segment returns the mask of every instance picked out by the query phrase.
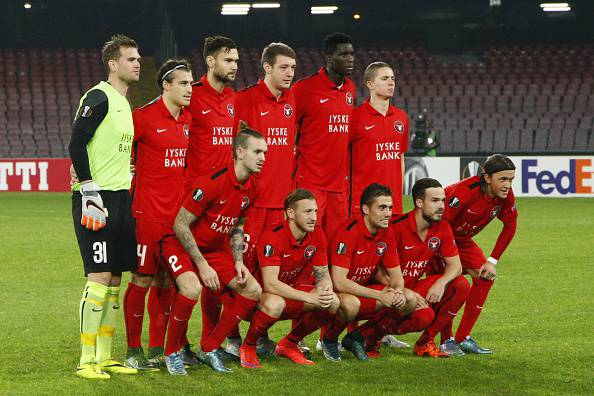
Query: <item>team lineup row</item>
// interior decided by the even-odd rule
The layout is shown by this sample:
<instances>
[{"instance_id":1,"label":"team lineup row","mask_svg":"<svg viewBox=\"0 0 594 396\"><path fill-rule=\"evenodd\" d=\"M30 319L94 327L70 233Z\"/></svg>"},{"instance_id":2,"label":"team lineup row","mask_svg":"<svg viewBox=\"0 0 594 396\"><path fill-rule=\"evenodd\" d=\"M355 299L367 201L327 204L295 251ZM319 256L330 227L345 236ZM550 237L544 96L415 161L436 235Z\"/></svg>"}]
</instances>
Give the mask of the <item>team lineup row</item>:
<instances>
[{"instance_id":1,"label":"team lineup row","mask_svg":"<svg viewBox=\"0 0 594 396\"><path fill-rule=\"evenodd\" d=\"M199 359L221 373L231 371L224 363L236 359L245 368L260 368L257 352L274 352L299 364L313 365L304 353L303 337L321 328L320 345L327 360L340 361L338 335L349 326L341 345L362 360L379 355L380 340L386 335L423 331L413 350L416 355L436 357L491 352L478 346L470 336L496 274L495 265L515 234L517 213L511 188L515 166L505 155L492 155L484 165L483 174L444 188L435 179L418 180L413 189L414 210L402 215L402 172L408 137L408 116L390 104L396 81L390 65L377 61L366 67L364 80L371 96L364 104L354 109L354 85L349 78L354 66L354 48L349 36L337 32L324 39L325 65L315 74L292 84L296 62L294 50L282 43L271 43L262 51L263 80L236 93L229 87L237 73L238 53L234 41L222 36L207 37L203 51L208 72L194 84L190 66L185 60L169 59L160 68L156 78L163 94L132 113L125 96L128 86L139 79L140 57L135 41L116 35L101 50L109 76L81 98L69 147L74 169L73 220L88 280L80 304L81 357L76 375L86 378L109 378L109 372L130 374L140 370L157 370L162 359L171 374L186 375L185 366ZM133 271L124 299L128 351L125 365L111 358L111 347L123 271ZM505 225L488 260L471 238L497 216ZM197 355L190 350L186 334L188 321L199 299L202 311L202 334ZM292 319L292 331L275 345L266 332L277 320ZM147 293L149 316L149 351L146 357L140 341ZM466 308L455 338L452 333L452 320L466 300ZM250 320L250 327L243 341L237 328L240 320ZM130 158L134 165L134 178L130 184ZM441 349L433 340L442 332ZM461 274L472 275L472 288ZM220 347L227 338L227 352Z\"/></svg>"}]
</instances>

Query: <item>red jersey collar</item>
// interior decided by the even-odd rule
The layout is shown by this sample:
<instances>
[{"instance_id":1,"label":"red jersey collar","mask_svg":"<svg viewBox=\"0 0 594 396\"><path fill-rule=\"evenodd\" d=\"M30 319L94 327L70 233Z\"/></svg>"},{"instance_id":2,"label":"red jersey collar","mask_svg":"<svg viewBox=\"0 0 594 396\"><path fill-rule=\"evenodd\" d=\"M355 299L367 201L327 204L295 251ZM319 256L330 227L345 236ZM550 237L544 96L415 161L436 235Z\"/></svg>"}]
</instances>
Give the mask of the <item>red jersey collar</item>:
<instances>
[{"instance_id":1,"label":"red jersey collar","mask_svg":"<svg viewBox=\"0 0 594 396\"><path fill-rule=\"evenodd\" d=\"M206 88L209 93L215 96L221 96L219 97L225 96L230 92L228 91L232 91L230 87L225 86L222 92L219 92L211 86L207 79L207 75L206 73L201 77L200 81L205 88Z\"/></svg>"},{"instance_id":2,"label":"red jersey collar","mask_svg":"<svg viewBox=\"0 0 594 396\"><path fill-rule=\"evenodd\" d=\"M328 76L326 67L324 66L319 70L318 74L323 82L329 87L332 89L343 90L347 89L346 88L347 83L349 80L345 75L343 84L340 87L335 84Z\"/></svg>"},{"instance_id":3,"label":"red jersey collar","mask_svg":"<svg viewBox=\"0 0 594 396\"><path fill-rule=\"evenodd\" d=\"M228 163L227 170L228 168L228 172L232 185L236 188L241 189L241 185L237 179L237 177L235 173L234 164L234 160L232 160ZM243 185L245 186L249 180L249 177L245 184Z\"/></svg>"},{"instance_id":4,"label":"red jersey collar","mask_svg":"<svg viewBox=\"0 0 594 396\"><path fill-rule=\"evenodd\" d=\"M165 107L164 101L162 95L158 97L156 104L160 110L163 115L163 116L168 117L172 119L176 122L184 122L184 120L183 120L186 116L186 112L184 107L183 106L180 108L180 112L178 116L177 121L174 117L166 106Z\"/></svg>"},{"instance_id":5,"label":"red jersey collar","mask_svg":"<svg viewBox=\"0 0 594 396\"><path fill-rule=\"evenodd\" d=\"M374 240L379 234L380 230L379 228L374 237L371 233L367 227L364 220L363 214L359 214L361 215L358 215L359 226L365 238Z\"/></svg>"},{"instance_id":6,"label":"red jersey collar","mask_svg":"<svg viewBox=\"0 0 594 396\"><path fill-rule=\"evenodd\" d=\"M281 96L280 96L277 101L277 98L270 90L266 84L263 79L259 79L257 84L259 88L263 91L266 96L267 97L273 101L278 103L285 102L287 98L289 90L285 89L281 90Z\"/></svg>"},{"instance_id":7,"label":"red jersey collar","mask_svg":"<svg viewBox=\"0 0 594 396\"><path fill-rule=\"evenodd\" d=\"M388 116L392 116L394 113L394 109L395 107L390 103L389 102L388 110L385 116L379 112L371 105L370 100L371 99L367 99L364 103L363 105L366 110L372 115L375 116L379 116L383 118L387 118Z\"/></svg>"},{"instance_id":8,"label":"red jersey collar","mask_svg":"<svg viewBox=\"0 0 594 396\"><path fill-rule=\"evenodd\" d=\"M294 247L298 247L304 244L310 239L310 234L312 233L307 232L304 238L301 242L296 241L292 233L288 220L285 220L283 224L283 230L286 236L289 241L290 245Z\"/></svg>"}]
</instances>

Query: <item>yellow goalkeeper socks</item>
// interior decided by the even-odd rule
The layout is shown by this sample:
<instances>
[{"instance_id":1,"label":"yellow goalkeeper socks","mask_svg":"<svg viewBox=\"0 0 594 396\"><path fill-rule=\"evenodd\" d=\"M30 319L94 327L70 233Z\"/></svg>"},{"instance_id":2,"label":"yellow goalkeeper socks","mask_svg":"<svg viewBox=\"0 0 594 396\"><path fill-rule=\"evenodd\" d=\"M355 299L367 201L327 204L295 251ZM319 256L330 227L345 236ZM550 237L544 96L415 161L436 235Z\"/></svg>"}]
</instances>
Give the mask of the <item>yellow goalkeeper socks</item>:
<instances>
[{"instance_id":1,"label":"yellow goalkeeper socks","mask_svg":"<svg viewBox=\"0 0 594 396\"><path fill-rule=\"evenodd\" d=\"M80 302L79 316L80 322L80 338L82 351L80 361L80 365L87 364L95 362L96 352L96 345L97 335L99 331L101 320L103 314L104 302L108 287L94 282L88 281L85 286Z\"/></svg>"},{"instance_id":2,"label":"yellow goalkeeper socks","mask_svg":"<svg viewBox=\"0 0 594 396\"><path fill-rule=\"evenodd\" d=\"M111 354L112 344L112 340L118 311L120 307L119 304L119 296L120 286L115 287L107 287L107 291L105 297L103 315L102 315L96 343L96 361L99 363L112 358Z\"/></svg>"}]
</instances>

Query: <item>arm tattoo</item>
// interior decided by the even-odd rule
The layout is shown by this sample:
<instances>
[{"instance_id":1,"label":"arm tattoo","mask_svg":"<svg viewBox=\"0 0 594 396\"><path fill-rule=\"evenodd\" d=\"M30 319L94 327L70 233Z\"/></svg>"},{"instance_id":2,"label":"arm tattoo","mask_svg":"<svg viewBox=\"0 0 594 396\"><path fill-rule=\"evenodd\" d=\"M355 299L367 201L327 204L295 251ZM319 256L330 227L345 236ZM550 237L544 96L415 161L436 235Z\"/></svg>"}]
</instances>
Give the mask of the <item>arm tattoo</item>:
<instances>
[{"instance_id":1,"label":"arm tattoo","mask_svg":"<svg viewBox=\"0 0 594 396\"><path fill-rule=\"evenodd\" d=\"M178 239L186 251L190 256L196 265L198 265L206 261L200 251L190 229L190 224L194 222L197 218L196 216L182 207L176 217L174 225L174 231Z\"/></svg>"},{"instance_id":2,"label":"arm tattoo","mask_svg":"<svg viewBox=\"0 0 594 396\"><path fill-rule=\"evenodd\" d=\"M244 233L241 228L234 228L231 232L231 249L235 262L243 262L243 255Z\"/></svg>"},{"instance_id":3,"label":"arm tattoo","mask_svg":"<svg viewBox=\"0 0 594 396\"><path fill-rule=\"evenodd\" d=\"M316 282L317 283L329 277L328 267L321 267L321 268L314 266L313 271Z\"/></svg>"}]
</instances>

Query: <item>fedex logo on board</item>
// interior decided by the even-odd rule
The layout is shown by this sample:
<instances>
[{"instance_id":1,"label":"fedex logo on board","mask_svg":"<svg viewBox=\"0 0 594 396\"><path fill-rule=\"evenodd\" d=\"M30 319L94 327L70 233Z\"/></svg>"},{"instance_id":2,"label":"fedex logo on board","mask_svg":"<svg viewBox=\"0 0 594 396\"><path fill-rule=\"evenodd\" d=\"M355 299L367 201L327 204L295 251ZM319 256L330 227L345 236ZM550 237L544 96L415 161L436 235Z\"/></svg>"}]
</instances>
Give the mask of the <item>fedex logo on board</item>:
<instances>
[{"instance_id":1,"label":"fedex logo on board","mask_svg":"<svg viewBox=\"0 0 594 396\"><path fill-rule=\"evenodd\" d=\"M590 194L594 193L594 169L592 166L592 159L569 159L562 168L555 171L548 169L539 169L539 159L523 159L521 167L522 177L522 193L530 193L534 185L541 194L548 195L554 192L562 195L571 194Z\"/></svg>"}]
</instances>

